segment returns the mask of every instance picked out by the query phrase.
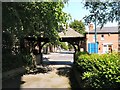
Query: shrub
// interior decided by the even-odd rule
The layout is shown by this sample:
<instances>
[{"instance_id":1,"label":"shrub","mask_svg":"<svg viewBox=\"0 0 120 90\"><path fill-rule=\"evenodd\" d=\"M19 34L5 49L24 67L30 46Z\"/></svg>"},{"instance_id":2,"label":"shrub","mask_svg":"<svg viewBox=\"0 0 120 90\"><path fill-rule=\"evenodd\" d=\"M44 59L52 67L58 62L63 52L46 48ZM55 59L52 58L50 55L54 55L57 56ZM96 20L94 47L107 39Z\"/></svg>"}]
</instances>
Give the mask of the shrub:
<instances>
[{"instance_id":1,"label":"shrub","mask_svg":"<svg viewBox=\"0 0 120 90\"><path fill-rule=\"evenodd\" d=\"M82 54L78 54L78 57L76 61L82 76L81 75L82 79L83 87L100 88L116 88L120 87L120 59L118 53L113 53L109 54L102 54L104 55L92 54L90 55L86 54L80 55Z\"/></svg>"},{"instance_id":2,"label":"shrub","mask_svg":"<svg viewBox=\"0 0 120 90\"><path fill-rule=\"evenodd\" d=\"M89 54L86 52L77 52L75 55L76 60L78 60L78 58L80 55Z\"/></svg>"},{"instance_id":3,"label":"shrub","mask_svg":"<svg viewBox=\"0 0 120 90\"><path fill-rule=\"evenodd\" d=\"M8 71L12 69L13 69L24 66L31 65L32 63L32 59L31 55L27 55L21 54L14 55L9 53L5 54L3 54L2 61L2 72Z\"/></svg>"}]
</instances>

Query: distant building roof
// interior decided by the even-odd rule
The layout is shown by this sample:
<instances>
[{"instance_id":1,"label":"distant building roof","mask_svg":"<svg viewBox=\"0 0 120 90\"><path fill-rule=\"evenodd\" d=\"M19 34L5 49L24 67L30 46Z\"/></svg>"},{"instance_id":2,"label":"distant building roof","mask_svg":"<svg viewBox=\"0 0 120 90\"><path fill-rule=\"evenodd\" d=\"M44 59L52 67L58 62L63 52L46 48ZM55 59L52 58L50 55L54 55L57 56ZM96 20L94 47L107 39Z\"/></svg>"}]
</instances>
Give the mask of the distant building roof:
<instances>
[{"instance_id":1,"label":"distant building roof","mask_svg":"<svg viewBox=\"0 0 120 90\"><path fill-rule=\"evenodd\" d=\"M97 33L118 33L118 26L114 27L103 27L102 29L98 28L96 30ZM89 34L95 33L95 30L91 30L91 31L85 33L91 33Z\"/></svg>"},{"instance_id":2,"label":"distant building roof","mask_svg":"<svg viewBox=\"0 0 120 90\"><path fill-rule=\"evenodd\" d=\"M81 34L72 29L73 28L68 27L64 33L63 31L58 34L60 37L67 37L65 38L70 37L83 37L85 36Z\"/></svg>"}]
</instances>

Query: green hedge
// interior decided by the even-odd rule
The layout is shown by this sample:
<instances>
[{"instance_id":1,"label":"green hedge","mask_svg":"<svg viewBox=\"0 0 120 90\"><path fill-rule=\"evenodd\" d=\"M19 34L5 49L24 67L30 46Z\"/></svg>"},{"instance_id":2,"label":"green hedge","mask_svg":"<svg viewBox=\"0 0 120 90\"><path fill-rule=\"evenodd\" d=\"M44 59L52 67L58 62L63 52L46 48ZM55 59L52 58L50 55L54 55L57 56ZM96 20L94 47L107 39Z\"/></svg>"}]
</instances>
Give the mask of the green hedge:
<instances>
[{"instance_id":1,"label":"green hedge","mask_svg":"<svg viewBox=\"0 0 120 90\"><path fill-rule=\"evenodd\" d=\"M83 56L81 53L77 53L78 58L76 58L77 66L80 72L81 72L82 84L83 84L82 87L89 88L120 88L120 58L118 54L119 53L105 54L102 55L94 54L89 55L84 53Z\"/></svg>"},{"instance_id":2,"label":"green hedge","mask_svg":"<svg viewBox=\"0 0 120 90\"><path fill-rule=\"evenodd\" d=\"M24 66L31 65L32 63L32 56L30 55L19 54L15 55L8 53L7 54L3 54L2 61L2 72L9 71L10 70Z\"/></svg>"}]
</instances>

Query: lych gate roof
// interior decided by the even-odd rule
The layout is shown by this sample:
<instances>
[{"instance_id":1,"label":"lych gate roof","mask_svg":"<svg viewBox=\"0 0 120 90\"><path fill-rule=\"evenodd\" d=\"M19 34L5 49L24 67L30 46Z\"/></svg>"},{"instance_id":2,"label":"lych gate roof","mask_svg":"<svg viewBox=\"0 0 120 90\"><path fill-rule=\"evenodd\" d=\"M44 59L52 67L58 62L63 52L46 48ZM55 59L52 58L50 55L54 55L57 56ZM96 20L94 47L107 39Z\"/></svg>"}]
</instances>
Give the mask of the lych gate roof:
<instances>
[{"instance_id":1,"label":"lych gate roof","mask_svg":"<svg viewBox=\"0 0 120 90\"><path fill-rule=\"evenodd\" d=\"M118 33L118 26L114 27L103 27L102 29L98 28L96 30L97 33ZM90 33L95 33L95 30L91 30L91 31L88 32Z\"/></svg>"},{"instance_id":2,"label":"lych gate roof","mask_svg":"<svg viewBox=\"0 0 120 90\"><path fill-rule=\"evenodd\" d=\"M68 27L65 32L60 32L58 35L62 38L75 37L83 37L85 36L81 34L72 29L73 28Z\"/></svg>"}]
</instances>

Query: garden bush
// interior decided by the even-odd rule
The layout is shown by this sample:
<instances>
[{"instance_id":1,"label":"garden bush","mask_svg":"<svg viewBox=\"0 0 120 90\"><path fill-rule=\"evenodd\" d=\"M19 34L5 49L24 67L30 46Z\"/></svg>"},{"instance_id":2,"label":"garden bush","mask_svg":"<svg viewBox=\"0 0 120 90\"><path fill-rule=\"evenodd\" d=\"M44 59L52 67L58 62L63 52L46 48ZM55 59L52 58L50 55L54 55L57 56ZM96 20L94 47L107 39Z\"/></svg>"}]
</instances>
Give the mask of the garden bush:
<instances>
[{"instance_id":1,"label":"garden bush","mask_svg":"<svg viewBox=\"0 0 120 90\"><path fill-rule=\"evenodd\" d=\"M80 55L89 54L86 52L77 52L75 55L75 59L78 60L78 58Z\"/></svg>"},{"instance_id":2,"label":"garden bush","mask_svg":"<svg viewBox=\"0 0 120 90\"><path fill-rule=\"evenodd\" d=\"M78 58L76 59L77 67L79 68L78 70L80 71L82 80L82 85L83 83L82 87L89 88L120 88L120 60L119 55L118 53L104 54L100 55L96 54L90 54L92 55L77 53Z\"/></svg>"},{"instance_id":3,"label":"garden bush","mask_svg":"<svg viewBox=\"0 0 120 90\"><path fill-rule=\"evenodd\" d=\"M31 65L32 63L32 56L28 53L29 54L24 53L27 51L24 49L24 52L21 51L19 47L20 47L20 41L17 39L16 38L14 35L7 31L3 31L5 32L2 32L2 72L8 71L10 70L24 66Z\"/></svg>"},{"instance_id":4,"label":"garden bush","mask_svg":"<svg viewBox=\"0 0 120 90\"><path fill-rule=\"evenodd\" d=\"M3 53L2 62L2 72L9 71L10 70L24 66L28 66L32 64L32 56L30 55L19 54L15 55L8 53L4 54Z\"/></svg>"}]
</instances>

